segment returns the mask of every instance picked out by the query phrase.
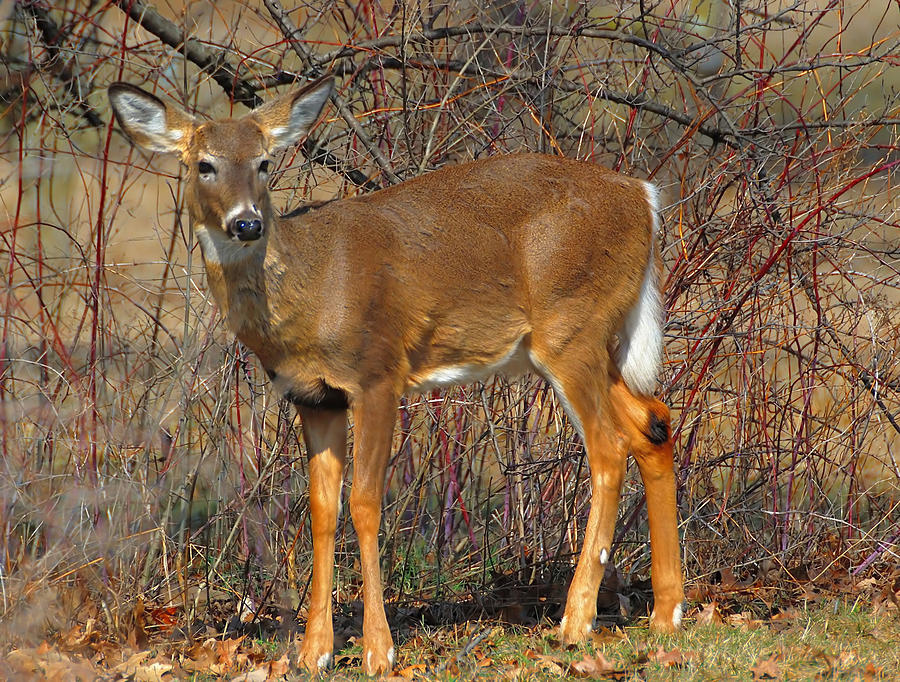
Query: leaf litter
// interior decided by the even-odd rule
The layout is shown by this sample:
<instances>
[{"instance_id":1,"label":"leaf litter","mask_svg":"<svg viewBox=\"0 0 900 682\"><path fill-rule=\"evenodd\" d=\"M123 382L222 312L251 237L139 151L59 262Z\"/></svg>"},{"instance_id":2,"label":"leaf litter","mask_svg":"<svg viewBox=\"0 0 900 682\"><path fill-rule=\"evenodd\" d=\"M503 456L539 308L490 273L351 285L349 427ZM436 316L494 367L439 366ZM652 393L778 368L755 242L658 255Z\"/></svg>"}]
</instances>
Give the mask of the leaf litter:
<instances>
[{"instance_id":1,"label":"leaf litter","mask_svg":"<svg viewBox=\"0 0 900 682\"><path fill-rule=\"evenodd\" d=\"M717 640L727 641L731 633L757 631L790 642L809 628L810 612L801 608L796 595L817 595L811 606L838 604L831 595L836 588L824 581L807 585L802 579L815 571L807 567L783 573L792 583L795 597L791 600L760 581L738 579L733 572L721 571L716 582L693 586L692 595L704 597L686 612L687 633L673 637L651 635L643 628L597 627L585 645L565 647L557 640L555 627L546 625L512 625L493 620L464 620L435 628L409 623L396 633L399 660L391 679L399 680L439 679L449 675L507 680L530 679L536 674L551 678L628 679L650 675L653 670L669 670L689 676L707 663L712 667L719 652L697 644L690 634L698 625L710 630ZM252 634L246 624L228 636L207 625L204 636L187 641L182 628L180 608L137 601L116 638L105 635L102 614L87 608L79 611L85 620L36 646L8 649L0 660L0 677L57 680L95 679L157 681L209 676L230 680L272 680L298 676L295 653L301 627L292 620ZM743 666L744 673L756 679L781 679L798 661L821 676L879 679L897 666L826 645L795 647L784 645L774 653L763 648ZM846 581L841 585L845 598L852 584L858 603L866 603L871 624L857 634L887 648L896 641L900 590L900 571L883 578ZM340 676L359 672L361 642L347 633L359 629L354 618L335 630L339 641L349 646L335 651L335 665Z\"/></svg>"}]
</instances>

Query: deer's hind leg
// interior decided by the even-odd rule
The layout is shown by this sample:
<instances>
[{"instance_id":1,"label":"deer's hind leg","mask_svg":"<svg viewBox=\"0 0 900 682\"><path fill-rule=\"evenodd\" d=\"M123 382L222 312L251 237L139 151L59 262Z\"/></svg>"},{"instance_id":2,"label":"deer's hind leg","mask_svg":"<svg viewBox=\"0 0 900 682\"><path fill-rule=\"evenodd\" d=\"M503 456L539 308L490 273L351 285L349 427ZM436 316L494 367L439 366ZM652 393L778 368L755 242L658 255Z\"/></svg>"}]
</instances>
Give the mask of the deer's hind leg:
<instances>
[{"instance_id":1,"label":"deer's hind leg","mask_svg":"<svg viewBox=\"0 0 900 682\"><path fill-rule=\"evenodd\" d=\"M569 353L551 353L535 347L531 356L538 369L551 384L583 438L590 470L591 494L590 511L581 553L568 593L564 616L560 625L561 637L567 644L581 641L590 633L595 616L598 591L610 554L627 457L627 439L615 421L609 402L608 354L606 350L598 351L591 357Z\"/></svg>"},{"instance_id":2,"label":"deer's hind leg","mask_svg":"<svg viewBox=\"0 0 900 682\"><path fill-rule=\"evenodd\" d=\"M651 627L657 631L672 632L680 626L684 595L678 532L675 476L673 464L673 446L668 407L652 397L634 394L619 376L614 376L611 383L611 403L628 441L630 450L636 459L645 488L651 545L651 576L654 598L654 608L651 617Z\"/></svg>"},{"instance_id":3,"label":"deer's hind leg","mask_svg":"<svg viewBox=\"0 0 900 682\"><path fill-rule=\"evenodd\" d=\"M353 457L353 480L350 498L350 511L359 541L360 560L363 582L363 669L369 676L387 673L393 668L395 651L384 608L378 541L387 466L391 451L391 443L399 393L385 385L372 388L357 398L353 406L355 437Z\"/></svg>"}]
</instances>

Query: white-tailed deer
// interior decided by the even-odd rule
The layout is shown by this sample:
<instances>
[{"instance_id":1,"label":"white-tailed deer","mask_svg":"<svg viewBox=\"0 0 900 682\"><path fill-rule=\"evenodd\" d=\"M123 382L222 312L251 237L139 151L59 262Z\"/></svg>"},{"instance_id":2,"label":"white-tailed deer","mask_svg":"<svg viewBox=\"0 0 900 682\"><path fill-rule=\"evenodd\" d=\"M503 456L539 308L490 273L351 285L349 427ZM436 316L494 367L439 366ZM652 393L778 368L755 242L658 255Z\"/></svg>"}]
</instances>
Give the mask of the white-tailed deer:
<instances>
[{"instance_id":1,"label":"white-tailed deer","mask_svg":"<svg viewBox=\"0 0 900 682\"><path fill-rule=\"evenodd\" d=\"M297 406L307 447L314 556L309 614L300 662L312 670L329 665L333 649L332 592L335 535L347 438L347 410L353 411L355 438L350 509L359 540L364 597L363 666L370 675L390 670L395 654L383 604L378 539L384 483L399 398L403 393L486 378L496 373L536 372L550 383L583 439L591 471L592 499L583 546L560 625L562 640L575 643L589 635L596 612L598 589L610 551L628 451L635 455L645 485L652 548L653 628L667 632L679 627L683 594L669 415L666 406L652 397L661 360L662 316L654 245L658 203L653 186L586 163L538 154L503 156L443 169L364 196L341 200L295 215L277 216L267 187L273 155L302 138L328 100L333 80L324 78L266 104L240 119L201 121L133 86L115 83L108 91L117 120L132 141L150 150L179 153L187 171L186 198L205 261L209 284L231 330L257 355L276 389Z\"/></svg>"}]
</instances>

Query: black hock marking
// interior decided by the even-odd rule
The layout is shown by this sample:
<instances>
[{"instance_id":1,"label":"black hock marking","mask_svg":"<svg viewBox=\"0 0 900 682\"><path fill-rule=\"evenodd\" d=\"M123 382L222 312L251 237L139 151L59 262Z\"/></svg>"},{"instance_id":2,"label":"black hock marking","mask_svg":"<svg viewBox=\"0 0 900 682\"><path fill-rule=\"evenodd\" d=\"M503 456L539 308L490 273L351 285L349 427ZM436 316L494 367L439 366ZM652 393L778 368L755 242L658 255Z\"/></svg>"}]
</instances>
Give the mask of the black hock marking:
<instances>
[{"instance_id":1,"label":"black hock marking","mask_svg":"<svg viewBox=\"0 0 900 682\"><path fill-rule=\"evenodd\" d=\"M660 445L666 442L669 438L669 429L667 423L651 412L650 417L648 431L646 435L649 441L655 445Z\"/></svg>"}]
</instances>

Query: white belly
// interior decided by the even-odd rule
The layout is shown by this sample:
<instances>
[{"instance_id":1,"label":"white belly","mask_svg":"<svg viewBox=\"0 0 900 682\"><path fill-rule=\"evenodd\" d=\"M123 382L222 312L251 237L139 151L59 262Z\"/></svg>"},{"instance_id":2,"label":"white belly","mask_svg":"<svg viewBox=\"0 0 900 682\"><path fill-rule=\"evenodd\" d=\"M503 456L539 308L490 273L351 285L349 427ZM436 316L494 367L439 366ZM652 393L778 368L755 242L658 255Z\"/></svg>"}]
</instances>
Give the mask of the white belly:
<instances>
[{"instance_id":1,"label":"white belly","mask_svg":"<svg viewBox=\"0 0 900 682\"><path fill-rule=\"evenodd\" d=\"M501 359L490 364L463 364L438 367L419 374L412 375L409 380L407 390L411 392L419 392L447 386L457 385L486 380L495 375L500 375L512 378L536 369L530 358L528 350L524 347L520 338Z\"/></svg>"}]
</instances>

